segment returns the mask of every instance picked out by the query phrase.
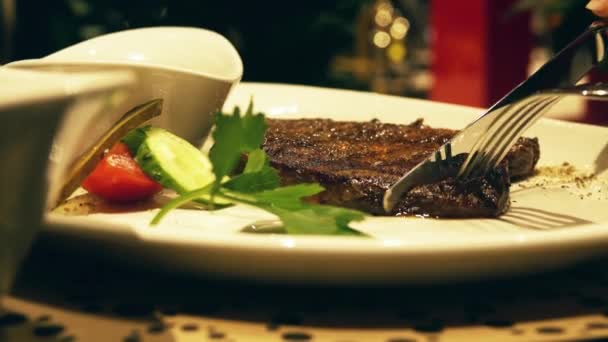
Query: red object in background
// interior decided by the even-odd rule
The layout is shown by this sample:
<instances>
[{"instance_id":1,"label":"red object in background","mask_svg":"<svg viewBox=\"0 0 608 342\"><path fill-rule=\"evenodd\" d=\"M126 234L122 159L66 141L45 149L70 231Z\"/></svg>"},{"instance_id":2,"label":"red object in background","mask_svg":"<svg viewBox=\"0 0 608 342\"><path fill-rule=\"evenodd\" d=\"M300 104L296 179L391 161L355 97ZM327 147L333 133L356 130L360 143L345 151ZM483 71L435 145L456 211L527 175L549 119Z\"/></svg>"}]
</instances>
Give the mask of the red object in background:
<instances>
[{"instance_id":1,"label":"red object in background","mask_svg":"<svg viewBox=\"0 0 608 342\"><path fill-rule=\"evenodd\" d=\"M430 96L432 100L482 107L487 107L501 98L510 90L526 78L531 48L531 34L529 30L529 16L523 13L514 15L507 14L517 0L468 0L464 1L444 0L432 0L431 5L431 22L434 84Z\"/></svg>"},{"instance_id":2,"label":"red object in background","mask_svg":"<svg viewBox=\"0 0 608 342\"><path fill-rule=\"evenodd\" d=\"M586 107L585 114L581 121L592 124L608 126L608 102L602 101L590 101L592 100L586 102ZM608 82L608 71L593 70L590 74L590 83L604 82Z\"/></svg>"},{"instance_id":3,"label":"red object in background","mask_svg":"<svg viewBox=\"0 0 608 342\"><path fill-rule=\"evenodd\" d=\"M162 189L162 186L147 176L141 169L132 156L127 146L123 143L117 143L104 157L89 176L83 181L82 185L84 189L109 201L120 202L129 202L143 200L149 198Z\"/></svg>"}]
</instances>

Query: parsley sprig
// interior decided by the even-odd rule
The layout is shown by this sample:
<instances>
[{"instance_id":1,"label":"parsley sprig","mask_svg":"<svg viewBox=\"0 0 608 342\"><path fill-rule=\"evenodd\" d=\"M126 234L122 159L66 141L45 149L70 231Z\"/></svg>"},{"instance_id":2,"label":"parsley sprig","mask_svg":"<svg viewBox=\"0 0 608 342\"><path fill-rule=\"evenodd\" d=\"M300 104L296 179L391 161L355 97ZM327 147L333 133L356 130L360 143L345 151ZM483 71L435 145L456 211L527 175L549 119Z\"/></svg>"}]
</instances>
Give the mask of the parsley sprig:
<instances>
[{"instance_id":1,"label":"parsley sprig","mask_svg":"<svg viewBox=\"0 0 608 342\"><path fill-rule=\"evenodd\" d=\"M306 198L324 191L323 187L316 183L305 183L281 187L278 171L270 166L267 154L260 148L267 126L263 113L254 113L252 101L245 112L243 116L237 106L231 115L215 114L215 125L212 134L214 141L209 153L209 158L213 166L212 170L215 176L214 182L203 188L183 194L165 205L152 220L151 224L157 224L168 212L204 195L210 195L212 201L217 196L235 203L245 204L260 208L274 214L281 220L286 232L290 234L339 235L364 235L349 226L351 222L364 220L365 214L356 210L326 205L322 205L306 202ZM241 173L233 175L244 153L247 155L247 162Z\"/></svg>"}]
</instances>

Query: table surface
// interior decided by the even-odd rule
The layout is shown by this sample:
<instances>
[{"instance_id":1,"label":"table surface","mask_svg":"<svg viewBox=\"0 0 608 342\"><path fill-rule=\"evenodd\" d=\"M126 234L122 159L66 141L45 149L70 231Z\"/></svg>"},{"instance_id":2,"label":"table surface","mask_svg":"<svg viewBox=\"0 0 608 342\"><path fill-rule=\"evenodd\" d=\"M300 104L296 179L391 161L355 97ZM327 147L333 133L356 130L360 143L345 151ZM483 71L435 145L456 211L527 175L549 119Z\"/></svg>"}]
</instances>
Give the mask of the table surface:
<instances>
[{"instance_id":1,"label":"table surface","mask_svg":"<svg viewBox=\"0 0 608 342\"><path fill-rule=\"evenodd\" d=\"M0 317L0 341L125 341L321 341L344 342L374 341L391 342L438 341L608 341L608 270L605 266L608 260L593 260L577 266L550 273L472 283L409 287L371 288L345 287L301 287L199 278L135 269L100 259L59 250L49 243L38 242L23 266L13 293L3 299Z\"/></svg>"}]
</instances>

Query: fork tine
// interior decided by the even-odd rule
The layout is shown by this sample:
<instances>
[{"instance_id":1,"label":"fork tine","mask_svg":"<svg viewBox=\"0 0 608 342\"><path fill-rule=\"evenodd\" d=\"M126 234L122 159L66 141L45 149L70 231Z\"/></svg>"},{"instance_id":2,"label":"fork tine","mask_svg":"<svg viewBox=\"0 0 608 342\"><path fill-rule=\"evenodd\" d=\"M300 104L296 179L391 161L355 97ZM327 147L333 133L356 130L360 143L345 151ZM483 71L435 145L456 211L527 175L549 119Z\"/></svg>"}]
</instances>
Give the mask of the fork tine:
<instances>
[{"instance_id":1,"label":"fork tine","mask_svg":"<svg viewBox=\"0 0 608 342\"><path fill-rule=\"evenodd\" d=\"M448 160L450 160L452 158L452 154L451 143L448 142L448 143L444 145L445 151L445 155L446 155L445 159Z\"/></svg>"},{"instance_id":2,"label":"fork tine","mask_svg":"<svg viewBox=\"0 0 608 342\"><path fill-rule=\"evenodd\" d=\"M440 161L442 160L441 151L439 150L438 149L435 153L435 159L436 161Z\"/></svg>"},{"instance_id":3,"label":"fork tine","mask_svg":"<svg viewBox=\"0 0 608 342\"><path fill-rule=\"evenodd\" d=\"M465 159L465 162L461 167L457 175L457 177L462 178L467 178L470 174L478 162L478 159L482 157L478 150L473 152L469 153L469 154L466 161Z\"/></svg>"},{"instance_id":4,"label":"fork tine","mask_svg":"<svg viewBox=\"0 0 608 342\"><path fill-rule=\"evenodd\" d=\"M536 113L544 108L545 102L549 100L545 98L538 98L525 105L519 105L518 108L511 117L511 118L502 125L493 136L492 143L485 151L485 158L478 163L476 170L479 175L487 172L491 160L502 150L503 146L508 145L512 136L516 134L518 130L516 128L521 122L526 120L529 117L534 117Z\"/></svg>"},{"instance_id":5,"label":"fork tine","mask_svg":"<svg viewBox=\"0 0 608 342\"><path fill-rule=\"evenodd\" d=\"M480 175L488 172L491 168L496 167L508 152L511 147L517 140L521 134L535 118L539 118L552 103L556 101L556 96L549 98L544 98L540 99L530 106L522 106L514 116L516 120L512 120L508 125L501 126L500 134L496 134L493 140L494 144L485 151L485 158L481 160L475 169L475 174Z\"/></svg>"},{"instance_id":6,"label":"fork tine","mask_svg":"<svg viewBox=\"0 0 608 342\"><path fill-rule=\"evenodd\" d=\"M505 120L501 120L500 124L495 124L492 131L489 129L485 134L483 143L476 144L472 147L468 157L461 167L457 176L463 178L467 178L477 174L478 172L479 165L484 163L489 157L485 152L492 148L495 144L496 139L499 134L510 121L519 116L521 111L538 103L541 100L534 98L524 100L517 105L511 105L504 113L508 113ZM500 118L495 121L498 122Z\"/></svg>"},{"instance_id":7,"label":"fork tine","mask_svg":"<svg viewBox=\"0 0 608 342\"><path fill-rule=\"evenodd\" d=\"M501 112L489 125L486 130L480 138L471 146L470 151L465 161L459 170L457 177L467 177L477 164L479 159L483 156L479 153L476 152L485 150L489 140L492 138L493 134L492 135L493 128L500 127L499 123L503 117L507 116L507 120L511 116L509 113L515 106L509 106L504 108Z\"/></svg>"},{"instance_id":8,"label":"fork tine","mask_svg":"<svg viewBox=\"0 0 608 342\"><path fill-rule=\"evenodd\" d=\"M488 143L482 152L483 158L481 158L470 173L469 176L476 176L481 175L487 172L486 167L489 161L493 156L497 146L499 146L521 117L525 117L529 113L534 111L538 107L542 105L543 99L533 99L525 103L513 106L516 107L511 115L496 129Z\"/></svg>"},{"instance_id":9,"label":"fork tine","mask_svg":"<svg viewBox=\"0 0 608 342\"><path fill-rule=\"evenodd\" d=\"M523 132L524 132L546 112L553 105L561 99L558 97L553 97L545 101L543 106L539 108L525 119L508 138L496 152L491 160L487 166L487 170L495 167L505 158L508 153L510 149L517 141Z\"/></svg>"},{"instance_id":10,"label":"fork tine","mask_svg":"<svg viewBox=\"0 0 608 342\"><path fill-rule=\"evenodd\" d=\"M471 166L475 165L477 163L477 159L480 157L479 152L478 154L476 150L475 152L469 152L469 153L463 164L459 170L457 177L461 177L469 173L471 169ZM471 151L472 151L476 148L472 148Z\"/></svg>"},{"instance_id":11,"label":"fork tine","mask_svg":"<svg viewBox=\"0 0 608 342\"><path fill-rule=\"evenodd\" d=\"M486 149L480 153L483 157L477 160L476 164L469 167L471 171L464 176L468 177L482 175L498 165L502 159L506 156L511 147L517 140L523 131L529 127L534 122L554 103L558 100L557 95L549 98L546 97L533 99L527 103L516 105L516 109L512 115L498 128L486 145Z\"/></svg>"}]
</instances>

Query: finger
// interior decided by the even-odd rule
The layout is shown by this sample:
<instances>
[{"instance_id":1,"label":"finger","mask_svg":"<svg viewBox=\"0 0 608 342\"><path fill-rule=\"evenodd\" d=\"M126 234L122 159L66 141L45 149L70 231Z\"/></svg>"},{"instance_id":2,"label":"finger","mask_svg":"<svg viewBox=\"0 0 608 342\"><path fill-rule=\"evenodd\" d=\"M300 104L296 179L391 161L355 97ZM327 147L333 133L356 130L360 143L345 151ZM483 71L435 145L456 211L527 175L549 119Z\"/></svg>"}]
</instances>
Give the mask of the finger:
<instances>
[{"instance_id":1,"label":"finger","mask_svg":"<svg viewBox=\"0 0 608 342\"><path fill-rule=\"evenodd\" d=\"M590 10L595 14L601 17L608 17L608 0L590 0L587 5L586 8Z\"/></svg>"}]
</instances>

